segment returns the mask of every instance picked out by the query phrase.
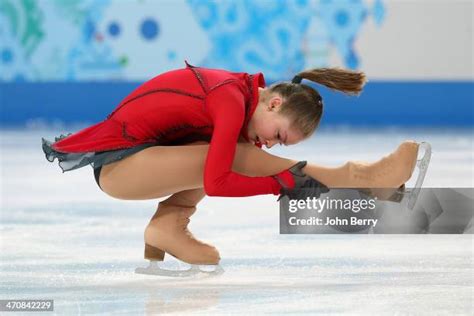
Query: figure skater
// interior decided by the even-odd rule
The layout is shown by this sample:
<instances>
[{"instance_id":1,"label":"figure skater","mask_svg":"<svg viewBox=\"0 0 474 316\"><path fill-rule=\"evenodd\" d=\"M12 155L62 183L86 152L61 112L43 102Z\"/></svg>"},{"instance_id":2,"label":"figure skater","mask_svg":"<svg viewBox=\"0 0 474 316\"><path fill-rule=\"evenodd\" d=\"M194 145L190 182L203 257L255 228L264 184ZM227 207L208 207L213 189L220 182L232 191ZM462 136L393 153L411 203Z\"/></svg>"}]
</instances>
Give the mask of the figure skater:
<instances>
[{"instance_id":1,"label":"figure skater","mask_svg":"<svg viewBox=\"0 0 474 316\"><path fill-rule=\"evenodd\" d=\"M323 111L323 100L318 91L300 81L306 79L349 95L359 95L366 81L365 73L335 68L312 69L298 73L291 82L282 82L266 87L263 74L240 73L192 66L186 62L186 67L161 74L141 85L128 96L101 122L86 128L74 134L62 135L53 142L42 139L42 148L51 163L56 157L63 172L89 165L93 167L96 181L101 190L112 197L125 200L140 200L161 198L170 195L166 200L161 201L145 230L145 259L163 261L165 252L189 264L218 265L221 256L216 248L195 238L187 228L191 216L196 210L196 205L206 196L239 197L268 194L295 197L299 194L319 194L326 188L369 188L369 195L383 199L396 199L395 194L412 175L416 162L419 144L412 141L405 141L391 154L374 163L348 162L338 167L329 167L278 157L261 149L263 145L270 148L277 144L289 146L309 138L318 127Z\"/></svg>"}]
</instances>

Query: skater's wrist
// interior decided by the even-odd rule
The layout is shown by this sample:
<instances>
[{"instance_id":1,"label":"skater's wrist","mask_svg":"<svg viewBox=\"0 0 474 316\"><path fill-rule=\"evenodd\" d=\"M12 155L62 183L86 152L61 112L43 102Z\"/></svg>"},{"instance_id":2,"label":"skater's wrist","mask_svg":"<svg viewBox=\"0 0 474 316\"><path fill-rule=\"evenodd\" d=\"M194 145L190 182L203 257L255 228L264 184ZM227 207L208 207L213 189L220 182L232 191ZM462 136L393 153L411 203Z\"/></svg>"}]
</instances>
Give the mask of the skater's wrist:
<instances>
[{"instance_id":1,"label":"skater's wrist","mask_svg":"<svg viewBox=\"0 0 474 316\"><path fill-rule=\"evenodd\" d=\"M275 179L278 183L280 187L279 188L280 193L282 189L293 189L295 186L295 182L294 178L292 174L289 170L285 170L281 172L274 176Z\"/></svg>"}]
</instances>

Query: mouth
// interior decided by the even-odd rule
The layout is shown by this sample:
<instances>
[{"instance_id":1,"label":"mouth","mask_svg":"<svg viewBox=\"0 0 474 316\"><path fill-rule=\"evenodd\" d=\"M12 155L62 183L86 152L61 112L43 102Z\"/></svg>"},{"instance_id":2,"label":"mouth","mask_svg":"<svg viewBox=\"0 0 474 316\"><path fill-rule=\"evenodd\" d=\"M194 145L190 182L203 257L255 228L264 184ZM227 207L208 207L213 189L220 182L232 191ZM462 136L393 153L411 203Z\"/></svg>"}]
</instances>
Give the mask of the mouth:
<instances>
[{"instance_id":1,"label":"mouth","mask_svg":"<svg viewBox=\"0 0 474 316\"><path fill-rule=\"evenodd\" d=\"M260 145L261 143L260 144L260 140L257 134L256 137L254 141L254 142L256 145Z\"/></svg>"}]
</instances>

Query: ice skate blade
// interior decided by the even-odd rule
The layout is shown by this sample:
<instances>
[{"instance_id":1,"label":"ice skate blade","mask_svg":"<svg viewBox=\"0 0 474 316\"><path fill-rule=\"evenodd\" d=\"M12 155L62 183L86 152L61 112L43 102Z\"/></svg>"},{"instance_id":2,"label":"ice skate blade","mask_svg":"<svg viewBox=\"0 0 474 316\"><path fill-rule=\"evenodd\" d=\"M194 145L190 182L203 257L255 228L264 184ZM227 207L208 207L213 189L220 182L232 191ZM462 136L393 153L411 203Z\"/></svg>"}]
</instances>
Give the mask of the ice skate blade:
<instances>
[{"instance_id":1,"label":"ice skate blade","mask_svg":"<svg viewBox=\"0 0 474 316\"><path fill-rule=\"evenodd\" d=\"M135 273L139 274L154 275L158 276L175 277L189 277L197 275L217 276L223 274L224 272L223 268L218 265L214 266L205 266L206 268L205 270L201 269L199 265L191 265L190 269L176 270L166 269L159 266L159 261L150 261L149 266L145 268L139 267L135 269ZM207 268L210 267L215 268L212 270Z\"/></svg>"},{"instance_id":2,"label":"ice skate blade","mask_svg":"<svg viewBox=\"0 0 474 316\"><path fill-rule=\"evenodd\" d=\"M424 150L423 156L417 160L416 166L418 167L419 171L417 179L414 188L408 192L409 196L407 204L407 208L412 211L415 205L423 183L424 179L425 178L430 161L432 152L430 144L426 142L422 142L419 146L419 150L422 149Z\"/></svg>"}]
</instances>

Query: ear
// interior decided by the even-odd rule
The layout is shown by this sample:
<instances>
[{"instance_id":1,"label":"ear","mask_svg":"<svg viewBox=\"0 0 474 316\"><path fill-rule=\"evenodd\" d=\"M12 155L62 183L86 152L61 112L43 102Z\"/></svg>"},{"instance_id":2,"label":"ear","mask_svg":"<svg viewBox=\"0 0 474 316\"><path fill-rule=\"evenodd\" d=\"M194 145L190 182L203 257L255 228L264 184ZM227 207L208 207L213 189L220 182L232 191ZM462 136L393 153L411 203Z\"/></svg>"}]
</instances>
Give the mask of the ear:
<instances>
[{"instance_id":1,"label":"ear","mask_svg":"<svg viewBox=\"0 0 474 316\"><path fill-rule=\"evenodd\" d=\"M275 96L271 98L268 104L268 109L270 110L279 111L280 107L282 103L282 98L279 96Z\"/></svg>"}]
</instances>

